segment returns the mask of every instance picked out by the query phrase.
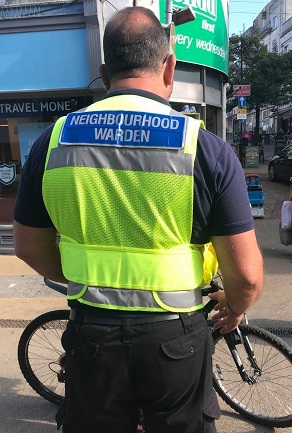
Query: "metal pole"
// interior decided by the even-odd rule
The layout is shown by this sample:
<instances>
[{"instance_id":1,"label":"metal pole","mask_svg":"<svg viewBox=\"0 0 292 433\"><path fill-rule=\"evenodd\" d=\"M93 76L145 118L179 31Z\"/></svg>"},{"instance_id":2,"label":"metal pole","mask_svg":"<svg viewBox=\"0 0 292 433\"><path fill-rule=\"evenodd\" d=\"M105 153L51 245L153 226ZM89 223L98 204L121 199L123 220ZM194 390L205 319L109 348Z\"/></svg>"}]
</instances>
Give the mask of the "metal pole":
<instances>
[{"instance_id":1,"label":"metal pole","mask_svg":"<svg viewBox=\"0 0 292 433\"><path fill-rule=\"evenodd\" d=\"M166 0L165 17L165 22L168 26L169 25L172 23L172 8L173 10L172 4L172 0Z\"/></svg>"},{"instance_id":2,"label":"metal pole","mask_svg":"<svg viewBox=\"0 0 292 433\"><path fill-rule=\"evenodd\" d=\"M203 100L201 104L202 115L202 119L205 125L206 125L206 104L205 99L206 101L206 69L204 66L202 69L202 76L203 94Z\"/></svg>"},{"instance_id":3,"label":"metal pole","mask_svg":"<svg viewBox=\"0 0 292 433\"><path fill-rule=\"evenodd\" d=\"M242 58L243 52L242 41L243 43L242 33L240 36L240 84L243 84L243 60Z\"/></svg>"},{"instance_id":4,"label":"metal pole","mask_svg":"<svg viewBox=\"0 0 292 433\"><path fill-rule=\"evenodd\" d=\"M243 39L242 38L242 33L240 36L240 84L243 84L243 61L242 57L243 51L242 43ZM243 121L241 118L240 123L240 144L242 144L242 137L243 125Z\"/></svg>"}]
</instances>

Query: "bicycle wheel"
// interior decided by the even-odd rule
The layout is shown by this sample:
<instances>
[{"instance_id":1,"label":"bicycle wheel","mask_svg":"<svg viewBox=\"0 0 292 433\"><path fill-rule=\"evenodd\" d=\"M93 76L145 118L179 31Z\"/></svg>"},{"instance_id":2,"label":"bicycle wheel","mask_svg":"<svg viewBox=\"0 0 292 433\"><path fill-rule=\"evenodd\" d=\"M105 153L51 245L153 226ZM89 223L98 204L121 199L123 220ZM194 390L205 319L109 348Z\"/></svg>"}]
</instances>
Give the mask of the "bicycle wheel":
<instances>
[{"instance_id":1,"label":"bicycle wheel","mask_svg":"<svg viewBox=\"0 0 292 433\"><path fill-rule=\"evenodd\" d=\"M19 365L24 377L31 387L40 395L47 400L55 404L61 404L64 394L65 370L65 364L64 366L65 356L64 351L61 345L61 336L66 327L69 316L69 310L57 310L45 313L32 320L27 326L21 335L18 346L18 359Z\"/></svg>"},{"instance_id":2,"label":"bicycle wheel","mask_svg":"<svg viewBox=\"0 0 292 433\"><path fill-rule=\"evenodd\" d=\"M254 379L254 384L249 384L242 380L223 335L217 329L213 333L213 338L215 345L215 353L213 357L213 370L214 388L220 396L229 406L249 420L270 427L285 427L292 426L292 355L291 348L282 340L269 332L257 327L245 325L240 325L241 334L247 336L254 353L256 361L261 371L259 374L252 366L243 344L236 344L236 348L247 374Z\"/></svg>"}]
</instances>

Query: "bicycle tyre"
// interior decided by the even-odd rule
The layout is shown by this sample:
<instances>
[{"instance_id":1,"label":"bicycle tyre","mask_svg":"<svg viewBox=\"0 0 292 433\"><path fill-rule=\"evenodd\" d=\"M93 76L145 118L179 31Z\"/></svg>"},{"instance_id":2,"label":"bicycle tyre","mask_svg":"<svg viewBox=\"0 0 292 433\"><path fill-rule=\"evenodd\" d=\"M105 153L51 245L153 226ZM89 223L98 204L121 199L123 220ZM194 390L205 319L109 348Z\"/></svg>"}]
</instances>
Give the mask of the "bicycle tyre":
<instances>
[{"instance_id":1,"label":"bicycle tyre","mask_svg":"<svg viewBox=\"0 0 292 433\"><path fill-rule=\"evenodd\" d=\"M69 310L55 310L44 313L30 322L24 330L20 338L18 346L18 360L20 368L24 377L30 386L41 396L52 403L59 405L62 401L64 397L64 381L60 382L58 378L61 368L61 361L64 351L61 345L61 336L66 327L69 316Z\"/></svg>"},{"instance_id":2,"label":"bicycle tyre","mask_svg":"<svg viewBox=\"0 0 292 433\"><path fill-rule=\"evenodd\" d=\"M213 356L213 380L214 388L221 398L233 409L247 419L262 425L270 427L279 427L283 428L292 426L292 355L291 348L282 340L271 333L255 326L241 325L240 329L243 335L247 335L253 349L258 365L262 371L254 384L250 385L242 380L238 371L226 342L219 329L212 332L216 352ZM243 344L238 344L236 348L245 367L246 372L251 375L255 372L248 360Z\"/></svg>"}]
</instances>

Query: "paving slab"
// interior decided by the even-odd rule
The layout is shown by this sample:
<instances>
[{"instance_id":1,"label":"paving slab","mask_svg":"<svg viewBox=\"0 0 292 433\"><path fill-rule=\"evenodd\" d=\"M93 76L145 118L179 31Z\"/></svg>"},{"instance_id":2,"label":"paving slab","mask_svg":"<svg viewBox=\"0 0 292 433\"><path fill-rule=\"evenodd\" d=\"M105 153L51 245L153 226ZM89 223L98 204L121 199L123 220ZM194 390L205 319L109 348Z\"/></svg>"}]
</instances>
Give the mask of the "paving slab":
<instances>
[{"instance_id":1,"label":"paving slab","mask_svg":"<svg viewBox=\"0 0 292 433\"><path fill-rule=\"evenodd\" d=\"M37 275L37 273L29 266L24 262L18 258L14 255L1 255L0 258L0 275L4 276L15 275Z\"/></svg>"}]
</instances>

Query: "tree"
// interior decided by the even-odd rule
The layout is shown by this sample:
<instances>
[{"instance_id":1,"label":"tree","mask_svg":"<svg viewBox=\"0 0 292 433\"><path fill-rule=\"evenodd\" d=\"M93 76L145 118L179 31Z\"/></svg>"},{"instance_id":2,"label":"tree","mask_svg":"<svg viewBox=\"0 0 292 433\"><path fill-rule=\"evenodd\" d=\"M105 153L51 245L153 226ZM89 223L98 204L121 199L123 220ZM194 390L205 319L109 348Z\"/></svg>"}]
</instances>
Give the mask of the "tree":
<instances>
[{"instance_id":1,"label":"tree","mask_svg":"<svg viewBox=\"0 0 292 433\"><path fill-rule=\"evenodd\" d=\"M232 95L233 89L233 85L241 83L251 85L251 96L247 98L248 110L255 109L256 119L255 135L257 140L259 133L259 127L260 109L266 106L277 106L288 103L292 100L292 52L284 53L268 52L265 46L260 44L258 33L256 32L248 36L242 35L243 36L233 35L230 39L230 53L233 58L233 63L230 67L229 81L230 85L229 94L227 92L227 98ZM253 43L258 47L257 53L252 57L249 50ZM233 101L234 107L238 101ZM228 109L232 106L228 104Z\"/></svg>"}]
</instances>

